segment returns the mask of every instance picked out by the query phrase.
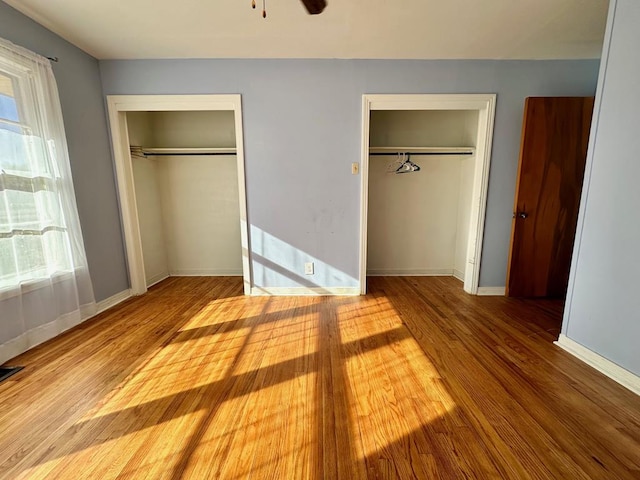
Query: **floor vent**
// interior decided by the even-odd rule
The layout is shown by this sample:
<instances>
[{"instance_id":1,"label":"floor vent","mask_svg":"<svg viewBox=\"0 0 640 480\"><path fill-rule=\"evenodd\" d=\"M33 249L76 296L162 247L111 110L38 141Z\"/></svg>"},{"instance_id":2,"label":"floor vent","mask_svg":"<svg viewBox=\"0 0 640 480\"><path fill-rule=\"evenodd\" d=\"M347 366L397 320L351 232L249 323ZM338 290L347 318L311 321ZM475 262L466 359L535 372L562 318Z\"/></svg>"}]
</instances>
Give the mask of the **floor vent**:
<instances>
[{"instance_id":1,"label":"floor vent","mask_svg":"<svg viewBox=\"0 0 640 480\"><path fill-rule=\"evenodd\" d=\"M17 367L0 367L0 382L1 382L10 377L24 368L25 367L19 366Z\"/></svg>"}]
</instances>

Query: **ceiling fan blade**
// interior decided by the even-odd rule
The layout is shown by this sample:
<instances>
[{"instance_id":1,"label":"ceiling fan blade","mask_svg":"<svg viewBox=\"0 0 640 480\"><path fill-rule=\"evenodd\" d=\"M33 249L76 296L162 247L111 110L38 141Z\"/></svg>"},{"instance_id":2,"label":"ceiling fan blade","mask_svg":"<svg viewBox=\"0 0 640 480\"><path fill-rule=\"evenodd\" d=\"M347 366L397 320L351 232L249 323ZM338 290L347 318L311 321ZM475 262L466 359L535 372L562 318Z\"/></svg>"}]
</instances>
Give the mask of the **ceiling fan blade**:
<instances>
[{"instance_id":1,"label":"ceiling fan blade","mask_svg":"<svg viewBox=\"0 0 640 480\"><path fill-rule=\"evenodd\" d=\"M327 4L325 0L301 0L307 10L309 14L316 15L314 14L319 14L323 11Z\"/></svg>"}]
</instances>

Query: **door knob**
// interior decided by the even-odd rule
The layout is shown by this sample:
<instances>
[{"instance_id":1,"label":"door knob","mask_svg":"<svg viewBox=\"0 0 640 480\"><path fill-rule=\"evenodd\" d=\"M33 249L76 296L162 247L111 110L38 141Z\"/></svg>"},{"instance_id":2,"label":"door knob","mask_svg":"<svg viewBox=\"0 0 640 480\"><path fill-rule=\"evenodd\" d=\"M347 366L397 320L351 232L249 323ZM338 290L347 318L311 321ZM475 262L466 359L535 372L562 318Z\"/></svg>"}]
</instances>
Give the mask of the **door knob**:
<instances>
[{"instance_id":1,"label":"door knob","mask_svg":"<svg viewBox=\"0 0 640 480\"><path fill-rule=\"evenodd\" d=\"M520 217L518 218L526 219L528 216L529 215L525 212L517 212L513 214L513 218Z\"/></svg>"}]
</instances>

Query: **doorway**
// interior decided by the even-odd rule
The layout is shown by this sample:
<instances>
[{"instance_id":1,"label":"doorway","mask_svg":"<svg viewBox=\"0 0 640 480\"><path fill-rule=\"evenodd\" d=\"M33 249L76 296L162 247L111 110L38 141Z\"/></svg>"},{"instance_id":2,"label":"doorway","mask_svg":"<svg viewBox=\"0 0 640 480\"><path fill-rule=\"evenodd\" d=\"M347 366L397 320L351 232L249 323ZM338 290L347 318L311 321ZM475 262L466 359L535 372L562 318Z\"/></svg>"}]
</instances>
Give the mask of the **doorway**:
<instances>
[{"instance_id":1,"label":"doorway","mask_svg":"<svg viewBox=\"0 0 640 480\"><path fill-rule=\"evenodd\" d=\"M117 181L132 295L139 295L146 292L149 279L145 272L145 266L139 210L136 198L136 186L127 118L127 113L138 112L163 112L167 113L174 112L228 112L231 118L235 146L232 148L175 148L154 149L149 151L134 150L133 155L152 156L168 155L172 158L178 155L235 155L236 185L234 185L239 213L240 245L238 249L241 253L241 267L245 294L249 294L251 283L247 222L241 102L240 95L125 95L125 96L107 96L109 118L116 169ZM188 189L183 189L188 196Z\"/></svg>"},{"instance_id":2,"label":"doorway","mask_svg":"<svg viewBox=\"0 0 640 480\"><path fill-rule=\"evenodd\" d=\"M371 154L398 155L398 165L403 174L420 167L417 163L412 163L406 169L406 154L418 154L428 156L460 156L472 154L474 162L466 168L468 180L464 195L460 196L456 194L456 200L462 198L466 219L461 223L466 237L463 241L457 239L453 241L460 246L462 261L460 267L456 269L464 283L464 291L477 295L488 180L489 166L495 111L496 94L471 94L469 95L363 95L363 101L361 191L361 226L360 277L361 293L365 295L369 244L370 179L377 176L379 168L370 163ZM372 144L372 115L378 111L393 112L398 115L404 112L411 115L441 112L445 114L459 112L466 118L475 118L473 147L465 146L456 147L444 146L389 145L381 146ZM442 271L441 274L453 274L453 266L450 273ZM374 229L381 230L380 226L373 224ZM453 171L450 163L446 169Z\"/></svg>"},{"instance_id":3,"label":"doorway","mask_svg":"<svg viewBox=\"0 0 640 480\"><path fill-rule=\"evenodd\" d=\"M530 97L526 98L512 224L512 230L507 273L507 296L537 298L565 298L567 289L585 167L590 128L594 104L594 97Z\"/></svg>"}]
</instances>

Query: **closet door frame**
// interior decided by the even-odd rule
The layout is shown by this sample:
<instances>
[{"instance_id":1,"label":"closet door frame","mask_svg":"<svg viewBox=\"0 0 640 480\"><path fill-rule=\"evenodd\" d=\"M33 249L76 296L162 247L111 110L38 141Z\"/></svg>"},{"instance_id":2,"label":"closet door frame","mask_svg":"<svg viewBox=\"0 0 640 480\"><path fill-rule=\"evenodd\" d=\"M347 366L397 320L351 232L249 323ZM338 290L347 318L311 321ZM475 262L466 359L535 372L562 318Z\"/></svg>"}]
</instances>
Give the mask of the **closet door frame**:
<instances>
[{"instance_id":1,"label":"closet door frame","mask_svg":"<svg viewBox=\"0 0 640 480\"><path fill-rule=\"evenodd\" d=\"M486 208L490 162L495 114L496 94L364 94L363 98L362 121L361 195L361 219L360 232L361 244L359 261L361 294L366 294L367 253L367 240L369 172L370 117L373 110L478 110L478 129L475 159L470 228L467 249L467 262L464 278L464 289L467 293L478 295L478 289Z\"/></svg>"},{"instance_id":2,"label":"closet door frame","mask_svg":"<svg viewBox=\"0 0 640 480\"><path fill-rule=\"evenodd\" d=\"M130 282L131 295L141 295L147 291L144 267L142 246L137 209L126 113L141 111L233 111L235 124L237 175L239 197L243 279L245 296L250 294L251 284L250 253L247 222L246 187L245 178L241 98L239 94L229 95L107 95L108 114L115 165L117 184Z\"/></svg>"}]
</instances>

